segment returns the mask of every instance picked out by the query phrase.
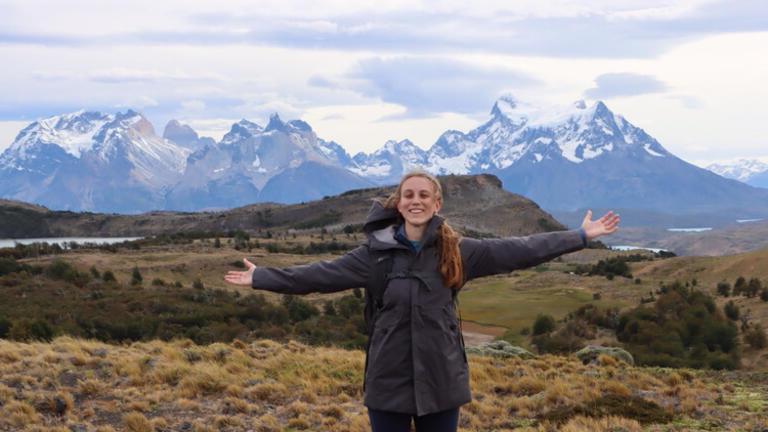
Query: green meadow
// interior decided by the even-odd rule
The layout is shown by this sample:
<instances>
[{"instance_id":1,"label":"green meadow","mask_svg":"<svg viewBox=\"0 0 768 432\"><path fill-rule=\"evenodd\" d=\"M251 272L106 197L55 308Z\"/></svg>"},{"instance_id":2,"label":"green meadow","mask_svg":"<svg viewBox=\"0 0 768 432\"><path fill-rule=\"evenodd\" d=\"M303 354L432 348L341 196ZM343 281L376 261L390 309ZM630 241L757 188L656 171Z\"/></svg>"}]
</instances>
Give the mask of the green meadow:
<instances>
[{"instance_id":1,"label":"green meadow","mask_svg":"<svg viewBox=\"0 0 768 432\"><path fill-rule=\"evenodd\" d=\"M616 300L593 300L593 290L572 281L568 274L556 275L547 274L534 270L529 270L492 278L486 278L470 282L459 296L459 302L462 319L482 325L503 327L508 330L502 338L514 344L528 345L529 339L520 334L524 328L531 328L533 322L539 314L548 314L559 320L583 305L592 304L601 308L626 306L629 304Z\"/></svg>"}]
</instances>

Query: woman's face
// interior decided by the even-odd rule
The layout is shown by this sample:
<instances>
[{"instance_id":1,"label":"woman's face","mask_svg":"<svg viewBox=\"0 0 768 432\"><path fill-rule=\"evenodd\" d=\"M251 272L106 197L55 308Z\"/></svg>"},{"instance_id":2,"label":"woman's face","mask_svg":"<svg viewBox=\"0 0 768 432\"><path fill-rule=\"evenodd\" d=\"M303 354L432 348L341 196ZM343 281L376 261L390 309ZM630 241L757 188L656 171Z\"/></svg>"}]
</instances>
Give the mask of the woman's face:
<instances>
[{"instance_id":1,"label":"woman's face","mask_svg":"<svg viewBox=\"0 0 768 432\"><path fill-rule=\"evenodd\" d=\"M416 176L408 179L401 185L401 191L397 208L407 223L416 226L420 226L424 225L438 212L441 207L441 203L438 197L433 183L429 180L423 177Z\"/></svg>"}]
</instances>

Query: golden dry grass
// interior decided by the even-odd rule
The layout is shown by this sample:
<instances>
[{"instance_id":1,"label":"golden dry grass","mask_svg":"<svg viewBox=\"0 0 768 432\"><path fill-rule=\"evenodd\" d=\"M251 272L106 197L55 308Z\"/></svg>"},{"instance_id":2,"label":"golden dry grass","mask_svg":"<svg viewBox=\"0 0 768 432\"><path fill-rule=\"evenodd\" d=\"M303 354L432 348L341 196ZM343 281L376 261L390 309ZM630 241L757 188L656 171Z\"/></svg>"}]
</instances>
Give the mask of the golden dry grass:
<instances>
[{"instance_id":1,"label":"golden dry grass","mask_svg":"<svg viewBox=\"0 0 768 432\"><path fill-rule=\"evenodd\" d=\"M88 430L154 431L159 430L244 430L267 431L302 430L364 431L370 428L361 392L363 352L311 347L294 342L282 344L264 339L247 345L242 342L196 346L187 341L137 343L119 346L61 336L50 343L16 343L0 340L0 430L65 430L77 424ZM720 386L717 374L693 371L630 367L603 359L602 365L584 365L573 358L546 356L531 360L489 358L470 355L470 369L474 400L461 409L460 431L520 430L524 431L697 430L676 428L675 424L702 424L726 418L730 428L768 420L763 412L765 383L733 380L739 375L730 372L731 386ZM629 418L607 415L595 419L576 415L559 422L543 420L553 410L577 407L606 396L637 397L656 403L676 419L671 425L643 425ZM189 362L189 351L194 351L196 361Z\"/></svg>"}]
</instances>

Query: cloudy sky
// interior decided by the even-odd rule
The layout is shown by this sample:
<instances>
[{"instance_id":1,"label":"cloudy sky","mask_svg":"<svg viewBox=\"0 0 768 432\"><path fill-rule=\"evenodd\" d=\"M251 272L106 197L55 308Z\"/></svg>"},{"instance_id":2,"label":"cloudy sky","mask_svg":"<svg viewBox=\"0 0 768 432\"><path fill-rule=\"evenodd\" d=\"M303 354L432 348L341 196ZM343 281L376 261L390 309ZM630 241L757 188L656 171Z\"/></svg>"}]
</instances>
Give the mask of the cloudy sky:
<instances>
[{"instance_id":1,"label":"cloudy sky","mask_svg":"<svg viewBox=\"0 0 768 432\"><path fill-rule=\"evenodd\" d=\"M447 129L468 131L486 120L494 101L504 93L540 105L601 100L684 159L700 164L744 157L768 160L768 54L768 8L764 0L607 0L399 1L339 0L199 1L179 0L85 1L0 0L0 151L9 145L20 128L38 118L83 109L111 112L133 108L143 112L160 131L169 118L182 119L204 134L218 138L241 117L264 125L270 113L277 112L284 119L304 118L324 139L335 140L352 153L377 149L387 140L408 138L426 149Z\"/></svg>"}]
</instances>

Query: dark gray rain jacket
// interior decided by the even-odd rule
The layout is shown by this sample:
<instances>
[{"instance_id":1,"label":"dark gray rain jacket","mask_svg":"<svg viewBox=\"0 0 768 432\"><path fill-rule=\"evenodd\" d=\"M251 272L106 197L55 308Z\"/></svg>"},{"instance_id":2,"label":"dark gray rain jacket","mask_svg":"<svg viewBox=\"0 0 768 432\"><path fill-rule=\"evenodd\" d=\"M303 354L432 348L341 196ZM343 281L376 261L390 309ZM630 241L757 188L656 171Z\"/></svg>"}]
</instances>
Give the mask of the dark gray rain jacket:
<instances>
[{"instance_id":1,"label":"dark gray rain jacket","mask_svg":"<svg viewBox=\"0 0 768 432\"><path fill-rule=\"evenodd\" d=\"M452 291L444 286L438 270L439 253L436 247L437 230L444 220L439 215L432 218L421 242L422 246L418 253L395 239L395 228L401 222L397 209L388 209L375 202L364 227L369 242L349 252L338 259L282 269L262 267L255 268L252 284L254 288L289 294L304 294L312 292L334 292L366 285L371 267L368 249L392 251L393 260L392 273L411 275L391 279L384 294L383 306L375 321L368 354L364 404L371 409L422 415L458 407L471 401L467 360L461 344L461 336L453 304ZM585 241L580 229L501 239L461 239L460 248L466 280L533 266L584 247Z\"/></svg>"}]
</instances>

